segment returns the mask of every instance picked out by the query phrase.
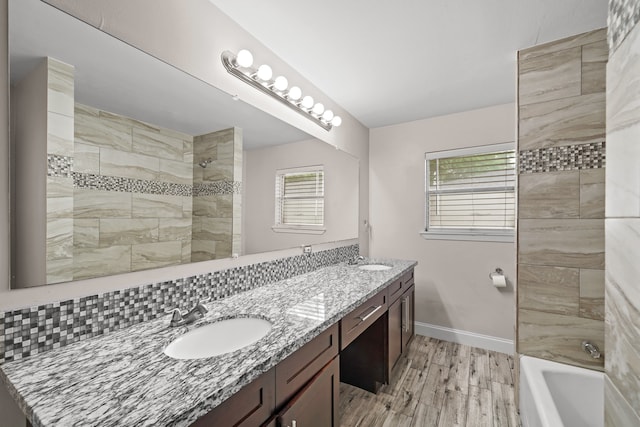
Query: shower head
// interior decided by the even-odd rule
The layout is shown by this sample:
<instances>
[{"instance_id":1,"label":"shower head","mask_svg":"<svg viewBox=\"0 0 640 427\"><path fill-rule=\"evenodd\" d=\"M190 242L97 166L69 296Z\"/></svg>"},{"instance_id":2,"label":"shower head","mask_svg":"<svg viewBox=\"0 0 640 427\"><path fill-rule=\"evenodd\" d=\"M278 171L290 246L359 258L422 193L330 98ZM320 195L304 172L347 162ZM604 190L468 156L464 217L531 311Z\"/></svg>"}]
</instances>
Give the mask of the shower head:
<instances>
[{"instance_id":1,"label":"shower head","mask_svg":"<svg viewBox=\"0 0 640 427\"><path fill-rule=\"evenodd\" d=\"M210 164L212 161L212 159L210 158L206 160L204 160L198 163L199 166L203 168L206 168L208 164Z\"/></svg>"}]
</instances>

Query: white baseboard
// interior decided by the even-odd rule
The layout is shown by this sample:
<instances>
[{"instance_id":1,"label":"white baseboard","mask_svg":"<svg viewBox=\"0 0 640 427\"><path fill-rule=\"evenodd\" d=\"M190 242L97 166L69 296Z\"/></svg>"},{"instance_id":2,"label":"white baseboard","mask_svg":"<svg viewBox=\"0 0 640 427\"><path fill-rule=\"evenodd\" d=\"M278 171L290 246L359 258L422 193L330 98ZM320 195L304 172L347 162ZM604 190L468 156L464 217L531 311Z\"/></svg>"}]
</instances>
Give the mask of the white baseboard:
<instances>
[{"instance_id":1,"label":"white baseboard","mask_svg":"<svg viewBox=\"0 0 640 427\"><path fill-rule=\"evenodd\" d=\"M485 349L495 351L512 355L516 353L513 340L479 334L467 331L459 330L441 326L419 322L415 322L415 333L419 335L430 337L456 343Z\"/></svg>"}]
</instances>

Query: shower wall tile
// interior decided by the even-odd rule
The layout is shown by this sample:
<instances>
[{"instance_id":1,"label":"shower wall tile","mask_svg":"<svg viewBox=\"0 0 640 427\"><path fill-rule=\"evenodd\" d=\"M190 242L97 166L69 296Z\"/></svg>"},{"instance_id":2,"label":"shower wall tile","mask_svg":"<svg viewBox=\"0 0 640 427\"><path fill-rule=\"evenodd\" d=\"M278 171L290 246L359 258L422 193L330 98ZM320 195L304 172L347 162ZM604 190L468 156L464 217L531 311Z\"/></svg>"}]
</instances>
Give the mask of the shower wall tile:
<instances>
[{"instance_id":1,"label":"shower wall tile","mask_svg":"<svg viewBox=\"0 0 640 427\"><path fill-rule=\"evenodd\" d=\"M599 218L602 219L605 215L605 169L593 169L589 170L580 170L580 190L579 194L580 202L580 218L591 219Z\"/></svg>"},{"instance_id":2,"label":"shower wall tile","mask_svg":"<svg viewBox=\"0 0 640 427\"><path fill-rule=\"evenodd\" d=\"M131 127L129 123L119 120L113 115L107 115L97 109L76 103L75 107L74 128L75 142L104 147L125 151L131 151L132 145Z\"/></svg>"},{"instance_id":3,"label":"shower wall tile","mask_svg":"<svg viewBox=\"0 0 640 427\"><path fill-rule=\"evenodd\" d=\"M609 133L625 128L639 122L640 118L640 77L638 73L640 69L640 29L636 28L628 36L629 40L621 46L611 58L607 66L607 84L610 89L607 100L607 122Z\"/></svg>"},{"instance_id":4,"label":"shower wall tile","mask_svg":"<svg viewBox=\"0 0 640 427\"><path fill-rule=\"evenodd\" d=\"M606 65L608 57L608 48L607 41L604 39L593 43L582 46L582 83L581 94L600 93L604 93L606 89Z\"/></svg>"},{"instance_id":5,"label":"shower wall tile","mask_svg":"<svg viewBox=\"0 0 640 427\"><path fill-rule=\"evenodd\" d=\"M197 238L193 238L191 245L192 251L191 258L192 262L197 262L216 259L216 246L217 242L210 240L198 240Z\"/></svg>"},{"instance_id":6,"label":"shower wall tile","mask_svg":"<svg viewBox=\"0 0 640 427\"><path fill-rule=\"evenodd\" d=\"M131 218L132 195L129 193L93 190L87 190L74 188L74 218Z\"/></svg>"},{"instance_id":7,"label":"shower wall tile","mask_svg":"<svg viewBox=\"0 0 640 427\"><path fill-rule=\"evenodd\" d=\"M100 219L95 218L85 219L76 218L74 221L74 248L95 248L99 247L100 237Z\"/></svg>"},{"instance_id":8,"label":"shower wall tile","mask_svg":"<svg viewBox=\"0 0 640 427\"><path fill-rule=\"evenodd\" d=\"M636 23L640 22L640 4L635 0L609 0L608 28L609 26L608 38L610 49L613 54L620 47L628 46L630 42L624 39L637 27Z\"/></svg>"},{"instance_id":9,"label":"shower wall tile","mask_svg":"<svg viewBox=\"0 0 640 427\"><path fill-rule=\"evenodd\" d=\"M131 195L132 199L132 218L182 218L183 214L183 201L181 196L172 196L148 194L137 194L135 193Z\"/></svg>"},{"instance_id":10,"label":"shower wall tile","mask_svg":"<svg viewBox=\"0 0 640 427\"><path fill-rule=\"evenodd\" d=\"M519 60L519 104L524 105L581 95L581 47L577 47Z\"/></svg>"},{"instance_id":11,"label":"shower wall tile","mask_svg":"<svg viewBox=\"0 0 640 427\"><path fill-rule=\"evenodd\" d=\"M47 260L60 259L67 259L72 257L73 253L73 219L67 218L54 218L52 219L47 219L47 229L46 234L47 244L46 248Z\"/></svg>"},{"instance_id":12,"label":"shower wall tile","mask_svg":"<svg viewBox=\"0 0 640 427\"><path fill-rule=\"evenodd\" d=\"M46 267L46 283L60 283L67 282L73 280L73 258L63 258L61 259L51 259L47 260Z\"/></svg>"},{"instance_id":13,"label":"shower wall tile","mask_svg":"<svg viewBox=\"0 0 640 427\"><path fill-rule=\"evenodd\" d=\"M47 153L49 154L65 156L69 156L69 154L74 152L74 117L51 112L47 112Z\"/></svg>"},{"instance_id":14,"label":"shower wall tile","mask_svg":"<svg viewBox=\"0 0 640 427\"><path fill-rule=\"evenodd\" d=\"M101 247L106 247L114 245L129 245L156 242L159 240L159 222L158 218L152 218L148 219L99 219L99 243Z\"/></svg>"},{"instance_id":15,"label":"shower wall tile","mask_svg":"<svg viewBox=\"0 0 640 427\"><path fill-rule=\"evenodd\" d=\"M640 425L640 417L629 404L625 397L620 392L607 376L605 376L604 387L605 409L605 418L604 422L606 427L632 426L636 426Z\"/></svg>"},{"instance_id":16,"label":"shower wall tile","mask_svg":"<svg viewBox=\"0 0 640 427\"><path fill-rule=\"evenodd\" d=\"M192 219L190 218L159 218L159 241L187 241L192 239Z\"/></svg>"},{"instance_id":17,"label":"shower wall tile","mask_svg":"<svg viewBox=\"0 0 640 427\"><path fill-rule=\"evenodd\" d=\"M156 180L180 184L192 185L193 177L193 165L190 163L186 163L182 161L177 161L162 159L159 160L159 171L156 177Z\"/></svg>"},{"instance_id":18,"label":"shower wall tile","mask_svg":"<svg viewBox=\"0 0 640 427\"><path fill-rule=\"evenodd\" d=\"M73 218L73 178L53 176L47 176L47 205L46 207L48 219L59 218Z\"/></svg>"},{"instance_id":19,"label":"shower wall tile","mask_svg":"<svg viewBox=\"0 0 640 427\"><path fill-rule=\"evenodd\" d=\"M150 180L156 180L158 176L160 168L160 160L156 157L105 148L100 148L100 168L101 174L135 179Z\"/></svg>"},{"instance_id":20,"label":"shower wall tile","mask_svg":"<svg viewBox=\"0 0 640 427\"><path fill-rule=\"evenodd\" d=\"M519 106L519 150L527 150L568 145L600 142L605 140L605 96L604 92L566 98L540 103Z\"/></svg>"},{"instance_id":21,"label":"shower wall tile","mask_svg":"<svg viewBox=\"0 0 640 427\"><path fill-rule=\"evenodd\" d=\"M594 359L582 350L581 343L585 340L589 340L601 349L605 348L604 339L604 322L596 320L532 310L521 309L518 318L518 352L540 358L598 370L604 370L604 358Z\"/></svg>"},{"instance_id":22,"label":"shower wall tile","mask_svg":"<svg viewBox=\"0 0 640 427\"><path fill-rule=\"evenodd\" d=\"M157 128L147 124L137 123L132 129L133 152L176 161L184 162L184 143L193 138L189 135L170 130Z\"/></svg>"},{"instance_id":23,"label":"shower wall tile","mask_svg":"<svg viewBox=\"0 0 640 427\"><path fill-rule=\"evenodd\" d=\"M74 143L74 163L73 168L74 172L93 174L100 174L100 149L95 146L79 143Z\"/></svg>"},{"instance_id":24,"label":"shower wall tile","mask_svg":"<svg viewBox=\"0 0 640 427\"><path fill-rule=\"evenodd\" d=\"M635 217L640 216L640 169L637 164L640 157L640 123L621 130L609 132L608 136L610 143L608 159L611 166L606 169L606 217Z\"/></svg>"},{"instance_id":25,"label":"shower wall tile","mask_svg":"<svg viewBox=\"0 0 640 427\"><path fill-rule=\"evenodd\" d=\"M607 28L600 29L566 38L535 46L519 51L519 60L527 60L535 57L569 49L586 45L602 40L605 40L607 36Z\"/></svg>"},{"instance_id":26,"label":"shower wall tile","mask_svg":"<svg viewBox=\"0 0 640 427\"><path fill-rule=\"evenodd\" d=\"M580 313L581 317L597 320L605 320L605 308L604 304L605 286L604 270L598 270L580 269L580 293L579 297Z\"/></svg>"},{"instance_id":27,"label":"shower wall tile","mask_svg":"<svg viewBox=\"0 0 640 427\"><path fill-rule=\"evenodd\" d=\"M179 241L169 241L163 242L132 245L131 271L134 271L180 264L182 260L182 243Z\"/></svg>"},{"instance_id":28,"label":"shower wall tile","mask_svg":"<svg viewBox=\"0 0 640 427\"><path fill-rule=\"evenodd\" d=\"M73 66L62 62L52 58L47 58L48 77L47 88L47 111L56 113L70 117L74 116L74 76L75 70Z\"/></svg>"},{"instance_id":29,"label":"shower wall tile","mask_svg":"<svg viewBox=\"0 0 640 427\"><path fill-rule=\"evenodd\" d=\"M519 263L552 266L600 269L604 269L604 224L603 220L585 219L520 219L519 224Z\"/></svg>"},{"instance_id":30,"label":"shower wall tile","mask_svg":"<svg viewBox=\"0 0 640 427\"><path fill-rule=\"evenodd\" d=\"M114 246L102 248L74 248L74 280L106 276L121 273L124 271L130 271L131 259L131 245L124 245L122 246Z\"/></svg>"},{"instance_id":31,"label":"shower wall tile","mask_svg":"<svg viewBox=\"0 0 640 427\"><path fill-rule=\"evenodd\" d=\"M580 180L580 171L567 171L565 172L521 174L519 178L519 197L518 214L520 218L579 218L580 210L579 190Z\"/></svg>"},{"instance_id":32,"label":"shower wall tile","mask_svg":"<svg viewBox=\"0 0 640 427\"><path fill-rule=\"evenodd\" d=\"M577 316L579 312L580 282L580 270L576 268L554 267L520 264L518 270L518 302L521 309L537 310L552 313Z\"/></svg>"}]
</instances>

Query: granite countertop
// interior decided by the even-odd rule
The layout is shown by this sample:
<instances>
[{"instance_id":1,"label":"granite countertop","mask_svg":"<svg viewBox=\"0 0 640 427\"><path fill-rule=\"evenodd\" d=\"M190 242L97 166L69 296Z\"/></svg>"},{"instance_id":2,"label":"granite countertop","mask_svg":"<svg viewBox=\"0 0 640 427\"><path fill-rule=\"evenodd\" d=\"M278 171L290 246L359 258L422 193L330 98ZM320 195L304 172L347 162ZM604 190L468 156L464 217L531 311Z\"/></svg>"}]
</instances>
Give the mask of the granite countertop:
<instances>
[{"instance_id":1,"label":"granite countertop","mask_svg":"<svg viewBox=\"0 0 640 427\"><path fill-rule=\"evenodd\" d=\"M187 426L212 409L305 344L415 265L414 261L371 259L360 263L382 263L393 267L384 271L365 271L344 263L324 268L206 304L209 311L202 319L186 327L168 328L169 315L101 336L74 343L65 347L0 365L0 379L8 385L9 391L35 427L83 425L100 426ZM163 350L174 339L188 330L226 318L251 316L267 319L273 323L271 331L256 343L231 353L199 360L177 360L164 355Z\"/></svg>"}]
</instances>

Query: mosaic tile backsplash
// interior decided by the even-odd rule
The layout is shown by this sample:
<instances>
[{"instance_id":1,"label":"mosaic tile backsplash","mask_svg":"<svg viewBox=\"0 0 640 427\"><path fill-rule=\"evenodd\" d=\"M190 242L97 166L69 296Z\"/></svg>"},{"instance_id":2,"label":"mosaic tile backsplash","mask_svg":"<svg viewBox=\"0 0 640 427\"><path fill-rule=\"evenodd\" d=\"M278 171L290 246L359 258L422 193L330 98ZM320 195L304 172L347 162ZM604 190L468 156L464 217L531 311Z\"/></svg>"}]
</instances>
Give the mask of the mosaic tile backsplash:
<instances>
[{"instance_id":1,"label":"mosaic tile backsplash","mask_svg":"<svg viewBox=\"0 0 640 427\"><path fill-rule=\"evenodd\" d=\"M605 167L605 141L602 142L543 148L519 151L519 173L533 173L563 171L601 168Z\"/></svg>"},{"instance_id":2,"label":"mosaic tile backsplash","mask_svg":"<svg viewBox=\"0 0 640 427\"><path fill-rule=\"evenodd\" d=\"M610 52L612 55L622 42L631 29L640 21L640 3L636 0L609 0L608 27L608 40Z\"/></svg>"},{"instance_id":3,"label":"mosaic tile backsplash","mask_svg":"<svg viewBox=\"0 0 640 427\"><path fill-rule=\"evenodd\" d=\"M5 312L0 312L0 363L16 360L120 329L162 316L176 307L184 310L191 307L200 300L210 299L217 300L242 292L354 258L359 252L358 244L301 255L158 283L148 284L136 287Z\"/></svg>"}]
</instances>

